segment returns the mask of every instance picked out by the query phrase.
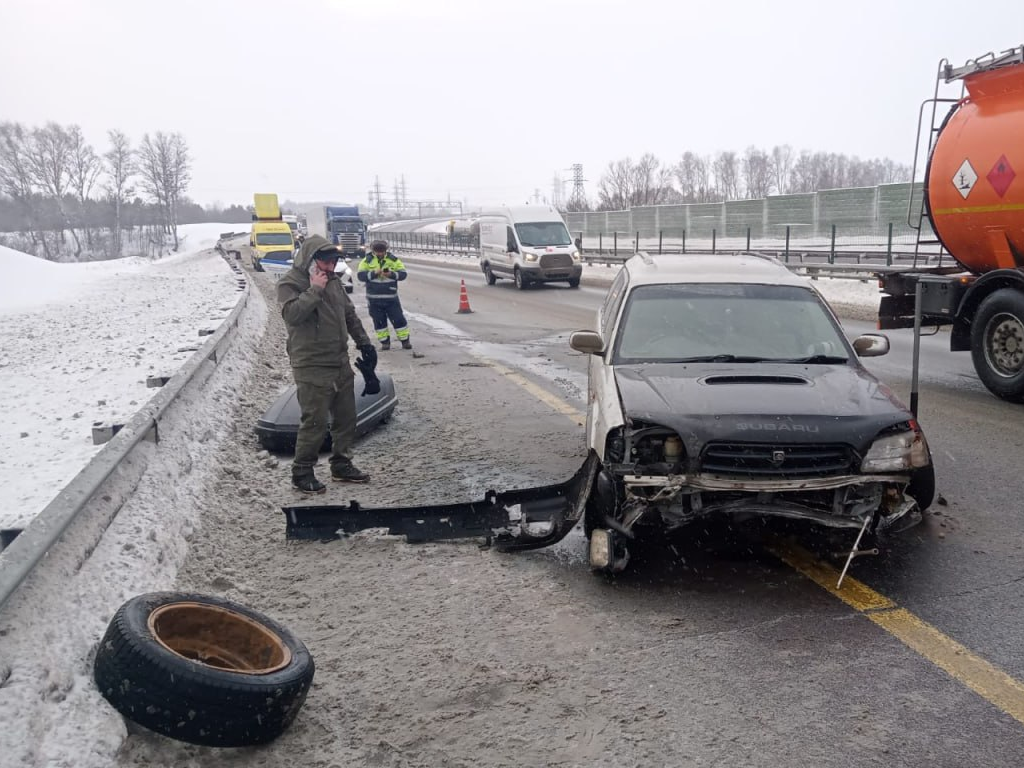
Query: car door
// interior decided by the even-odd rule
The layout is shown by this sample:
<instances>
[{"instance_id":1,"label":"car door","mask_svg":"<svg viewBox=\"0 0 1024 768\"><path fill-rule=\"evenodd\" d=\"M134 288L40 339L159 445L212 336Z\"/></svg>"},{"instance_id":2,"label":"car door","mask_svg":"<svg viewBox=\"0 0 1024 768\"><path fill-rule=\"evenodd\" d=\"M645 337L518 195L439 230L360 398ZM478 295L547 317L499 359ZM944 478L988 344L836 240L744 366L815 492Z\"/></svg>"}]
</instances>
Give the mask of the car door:
<instances>
[{"instance_id":1,"label":"car door","mask_svg":"<svg viewBox=\"0 0 1024 768\"><path fill-rule=\"evenodd\" d=\"M598 329L604 342L604 355L591 355L588 365L588 387L587 428L588 444L604 461L605 442L608 432L624 423L612 362L612 351L617 323L628 288L628 277L626 269L621 269L613 282L598 314Z\"/></svg>"}]
</instances>

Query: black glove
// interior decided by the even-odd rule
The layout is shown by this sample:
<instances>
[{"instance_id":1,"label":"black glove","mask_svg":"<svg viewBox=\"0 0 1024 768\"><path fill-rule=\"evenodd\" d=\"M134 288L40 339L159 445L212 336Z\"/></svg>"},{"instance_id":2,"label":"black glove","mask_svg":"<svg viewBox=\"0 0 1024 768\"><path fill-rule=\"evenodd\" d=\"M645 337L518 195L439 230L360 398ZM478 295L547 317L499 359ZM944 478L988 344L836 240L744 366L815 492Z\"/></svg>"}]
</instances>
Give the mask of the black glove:
<instances>
[{"instance_id":1,"label":"black glove","mask_svg":"<svg viewBox=\"0 0 1024 768\"><path fill-rule=\"evenodd\" d=\"M363 376L364 382L364 387L361 396L378 394L381 390L380 380L375 373L374 367L369 364L362 358L357 358L354 364ZM377 353L371 348L375 359Z\"/></svg>"},{"instance_id":2,"label":"black glove","mask_svg":"<svg viewBox=\"0 0 1024 768\"><path fill-rule=\"evenodd\" d=\"M361 360L368 366L371 371L375 369L378 359L376 348L373 344L365 344L358 347L361 354Z\"/></svg>"}]
</instances>

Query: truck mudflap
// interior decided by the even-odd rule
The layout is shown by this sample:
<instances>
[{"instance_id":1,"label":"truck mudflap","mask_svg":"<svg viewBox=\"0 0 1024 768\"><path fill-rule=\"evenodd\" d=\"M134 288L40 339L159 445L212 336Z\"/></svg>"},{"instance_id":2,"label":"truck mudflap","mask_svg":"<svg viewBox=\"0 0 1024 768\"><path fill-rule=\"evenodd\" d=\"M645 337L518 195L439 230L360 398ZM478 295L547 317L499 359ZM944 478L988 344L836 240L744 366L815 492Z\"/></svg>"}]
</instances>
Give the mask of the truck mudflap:
<instances>
[{"instance_id":1,"label":"truck mudflap","mask_svg":"<svg viewBox=\"0 0 1024 768\"><path fill-rule=\"evenodd\" d=\"M339 538L361 530L386 529L389 535L404 535L409 542L481 537L500 551L522 551L547 547L563 539L580 519L591 490L598 465L597 456L592 453L572 478L559 484L502 492L488 491L482 500L472 502L400 507L363 507L356 500L344 505L286 506L282 508L286 517L286 539L322 540Z\"/></svg>"}]
</instances>

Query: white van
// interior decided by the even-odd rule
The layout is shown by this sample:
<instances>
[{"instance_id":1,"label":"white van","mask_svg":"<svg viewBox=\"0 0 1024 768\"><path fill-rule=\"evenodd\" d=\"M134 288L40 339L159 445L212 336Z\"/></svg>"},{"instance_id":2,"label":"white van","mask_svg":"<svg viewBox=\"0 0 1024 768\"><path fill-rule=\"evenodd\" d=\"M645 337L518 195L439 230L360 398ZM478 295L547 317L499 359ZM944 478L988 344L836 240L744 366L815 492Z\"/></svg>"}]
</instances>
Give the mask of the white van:
<instances>
[{"instance_id":1,"label":"white van","mask_svg":"<svg viewBox=\"0 0 1024 768\"><path fill-rule=\"evenodd\" d=\"M579 286L582 270L580 255L559 212L551 206L538 205L532 206L509 207L483 213L479 219L480 266L490 286L499 278L511 278L520 290L534 282L567 281L571 289Z\"/></svg>"}]
</instances>

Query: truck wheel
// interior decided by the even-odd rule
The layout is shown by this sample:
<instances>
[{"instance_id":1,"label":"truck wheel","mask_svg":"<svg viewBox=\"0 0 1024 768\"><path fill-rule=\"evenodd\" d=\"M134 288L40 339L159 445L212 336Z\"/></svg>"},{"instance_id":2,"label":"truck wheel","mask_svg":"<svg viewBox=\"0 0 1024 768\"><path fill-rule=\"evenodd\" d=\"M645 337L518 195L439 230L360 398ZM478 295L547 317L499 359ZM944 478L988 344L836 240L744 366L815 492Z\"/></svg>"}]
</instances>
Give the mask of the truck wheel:
<instances>
[{"instance_id":1,"label":"truck wheel","mask_svg":"<svg viewBox=\"0 0 1024 768\"><path fill-rule=\"evenodd\" d=\"M573 289L578 288L580 284L580 278L569 278L568 283L569 287Z\"/></svg>"},{"instance_id":2,"label":"truck wheel","mask_svg":"<svg viewBox=\"0 0 1024 768\"><path fill-rule=\"evenodd\" d=\"M492 270L490 265L485 265L483 270L487 284L490 285L495 285L497 279Z\"/></svg>"},{"instance_id":3,"label":"truck wheel","mask_svg":"<svg viewBox=\"0 0 1024 768\"><path fill-rule=\"evenodd\" d=\"M514 270L514 281L516 286L518 290L523 290L527 287L527 282L522 273L520 269L517 266Z\"/></svg>"},{"instance_id":4,"label":"truck wheel","mask_svg":"<svg viewBox=\"0 0 1024 768\"><path fill-rule=\"evenodd\" d=\"M268 743L281 734L294 720L305 699L314 677L314 663L306 647L281 625L251 609L221 598L187 593L160 592L141 595L129 600L115 613L97 650L93 676L102 695L125 717L160 734L189 743L219 747L235 747Z\"/></svg>"},{"instance_id":5,"label":"truck wheel","mask_svg":"<svg viewBox=\"0 0 1024 768\"><path fill-rule=\"evenodd\" d=\"M1024 296L1020 290L1005 288L993 293L982 302L972 324L971 340L972 358L977 374L985 386L998 397L1013 402L1024 402Z\"/></svg>"}]
</instances>

